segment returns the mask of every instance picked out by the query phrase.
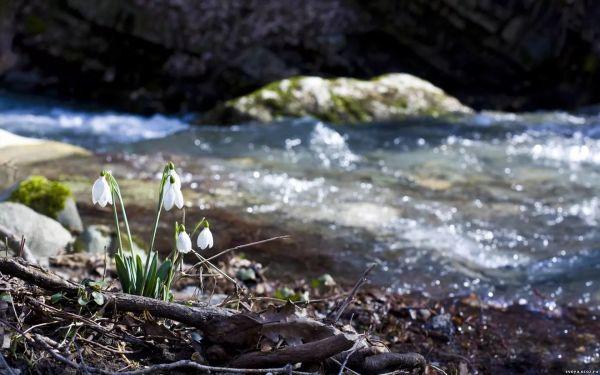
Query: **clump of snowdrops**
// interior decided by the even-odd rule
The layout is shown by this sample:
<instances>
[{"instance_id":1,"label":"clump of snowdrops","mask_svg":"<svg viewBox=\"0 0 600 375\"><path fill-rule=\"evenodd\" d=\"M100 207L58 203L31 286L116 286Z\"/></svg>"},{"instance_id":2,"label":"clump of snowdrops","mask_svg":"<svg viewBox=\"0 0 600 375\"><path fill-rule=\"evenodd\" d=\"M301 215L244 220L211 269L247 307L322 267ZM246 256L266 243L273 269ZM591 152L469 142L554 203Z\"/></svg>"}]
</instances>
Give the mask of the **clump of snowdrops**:
<instances>
[{"instance_id":1,"label":"clump of snowdrops","mask_svg":"<svg viewBox=\"0 0 600 375\"><path fill-rule=\"evenodd\" d=\"M169 162L164 168L161 179L155 220L150 245L146 252L145 260L135 251L129 227L125 206L118 183L110 171L104 170L100 173L100 177L94 182L92 189L92 202L104 208L107 204L112 205L118 242L118 246L115 256L116 269L123 292L166 300L172 300L171 285L175 272L182 263L184 255L192 251L192 243L191 238L183 224L175 222L173 249L163 261L159 260L158 253L154 248L155 239L162 209L168 211L175 207L179 209L183 207L183 196L181 190L181 181L173 163ZM202 219L195 227L192 236L198 229L202 228L197 238L197 246L202 250L213 246L213 238L207 219ZM126 232L128 250L124 247L120 224L122 219ZM117 207L118 201L120 208L120 216Z\"/></svg>"}]
</instances>

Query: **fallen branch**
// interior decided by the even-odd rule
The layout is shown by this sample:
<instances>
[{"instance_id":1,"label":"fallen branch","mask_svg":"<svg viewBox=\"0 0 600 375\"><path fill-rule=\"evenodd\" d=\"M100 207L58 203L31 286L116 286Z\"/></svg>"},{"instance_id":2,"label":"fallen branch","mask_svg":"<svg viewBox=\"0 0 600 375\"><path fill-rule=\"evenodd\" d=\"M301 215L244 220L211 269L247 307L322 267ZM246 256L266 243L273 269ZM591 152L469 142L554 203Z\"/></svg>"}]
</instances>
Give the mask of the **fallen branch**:
<instances>
[{"instance_id":1,"label":"fallen branch","mask_svg":"<svg viewBox=\"0 0 600 375\"><path fill-rule=\"evenodd\" d=\"M254 369L219 367L204 365L188 360L182 360L171 363L154 365L141 369L130 371L113 372L86 365L83 363L79 364L56 352L56 350L45 341L43 336L36 334L31 337L16 327L5 321L0 320L0 322L18 332L33 345L39 347L50 354L52 358L68 366L76 369L84 373L92 373L104 375L139 375L183 368L195 369L204 373L249 373L247 374L258 373L289 374L300 375L313 375L313 373L294 371L291 366L287 366L276 368Z\"/></svg>"},{"instance_id":2,"label":"fallen branch","mask_svg":"<svg viewBox=\"0 0 600 375\"><path fill-rule=\"evenodd\" d=\"M318 362L344 351L352 347L355 341L352 335L339 334L328 338L296 346L291 346L271 352L253 352L239 356L229 364L235 367L246 367L275 366L288 363L307 362Z\"/></svg>"},{"instance_id":3,"label":"fallen branch","mask_svg":"<svg viewBox=\"0 0 600 375\"><path fill-rule=\"evenodd\" d=\"M289 315L289 311L269 321L259 315L237 313L223 308L211 307L192 307L129 294L107 291L103 293L106 299L106 311L115 310L125 312L147 312L155 316L174 320L200 329L211 340L218 343L227 342L235 347L254 348L260 337L281 324L279 319ZM243 354L231 361L230 365L234 367L242 367L257 368L309 361L314 362L328 358L352 347L355 341L354 335L342 334L334 328L310 319L299 318L283 328L293 329L305 343L297 346L288 346L268 353L254 352ZM0 272L14 276L48 290L57 291L75 296L83 286L65 280L54 274L39 267L32 266L19 258L0 259Z\"/></svg>"},{"instance_id":4,"label":"fallen branch","mask_svg":"<svg viewBox=\"0 0 600 375\"><path fill-rule=\"evenodd\" d=\"M381 353L372 347L365 347L347 356L347 367L362 374L378 374L402 370L417 370L420 374L424 373L426 366L425 358L421 355L416 353L397 353L387 352ZM340 354L335 357L339 362L344 354Z\"/></svg>"},{"instance_id":5,"label":"fallen branch","mask_svg":"<svg viewBox=\"0 0 600 375\"><path fill-rule=\"evenodd\" d=\"M107 310L113 309L117 311L130 312L142 312L146 311L155 316L175 320L198 328L202 330L210 327L209 323L213 320L226 318L234 314L230 310L212 307L191 307L150 298L122 293L104 291ZM6 273L36 285L47 290L75 295L82 286L65 280L55 274L38 267L32 266L17 258L5 258L0 260L0 272Z\"/></svg>"}]
</instances>

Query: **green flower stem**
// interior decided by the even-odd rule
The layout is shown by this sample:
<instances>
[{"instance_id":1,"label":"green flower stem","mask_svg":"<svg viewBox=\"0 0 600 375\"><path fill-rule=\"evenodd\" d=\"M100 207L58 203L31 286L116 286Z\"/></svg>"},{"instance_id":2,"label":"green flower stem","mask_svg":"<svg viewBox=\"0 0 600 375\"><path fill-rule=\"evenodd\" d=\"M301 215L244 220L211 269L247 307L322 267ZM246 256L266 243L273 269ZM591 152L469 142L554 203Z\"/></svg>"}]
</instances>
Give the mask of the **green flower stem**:
<instances>
[{"instance_id":1,"label":"green flower stem","mask_svg":"<svg viewBox=\"0 0 600 375\"><path fill-rule=\"evenodd\" d=\"M166 179L169 170L167 165L163 171L159 192L159 198L156 215L154 223L153 232L150 246L148 250L144 270L144 279L143 281L141 295L143 295L147 278L149 263L150 255L154 248L155 239L163 203L163 192Z\"/></svg>"},{"instance_id":2,"label":"green flower stem","mask_svg":"<svg viewBox=\"0 0 600 375\"><path fill-rule=\"evenodd\" d=\"M120 189L116 180L112 175L113 174L109 174L111 183L113 186L119 199L121 209L123 218L125 225L129 241L130 249L132 254L132 256L134 251L133 242L131 234L125 209L124 202L122 196L120 192ZM117 204L116 203L114 199L113 200L113 206Z\"/></svg>"},{"instance_id":3,"label":"green flower stem","mask_svg":"<svg viewBox=\"0 0 600 375\"><path fill-rule=\"evenodd\" d=\"M123 248L122 240L119 223L117 210L115 202L116 200L116 196L114 190L111 185L111 193L113 202L112 207L113 205L113 210L115 225L117 233L117 237L119 242L119 254L122 254L122 246Z\"/></svg>"},{"instance_id":4,"label":"green flower stem","mask_svg":"<svg viewBox=\"0 0 600 375\"><path fill-rule=\"evenodd\" d=\"M124 203L120 193L119 191L119 199L122 212L123 218L128 236L129 240L130 249L133 257L134 249L132 237L128 223L127 215L126 215Z\"/></svg>"},{"instance_id":5,"label":"green flower stem","mask_svg":"<svg viewBox=\"0 0 600 375\"><path fill-rule=\"evenodd\" d=\"M199 228L203 225L205 226L203 227L209 227L209 224L207 220L203 217L200 222L199 221L190 235L191 236L193 236Z\"/></svg>"},{"instance_id":6,"label":"green flower stem","mask_svg":"<svg viewBox=\"0 0 600 375\"><path fill-rule=\"evenodd\" d=\"M160 195L158 204L157 208L157 212L154 223L152 236L149 251L152 251L154 248L154 244L158 226L160 216L162 208L163 200L163 187L164 183L165 182L161 183Z\"/></svg>"}]
</instances>

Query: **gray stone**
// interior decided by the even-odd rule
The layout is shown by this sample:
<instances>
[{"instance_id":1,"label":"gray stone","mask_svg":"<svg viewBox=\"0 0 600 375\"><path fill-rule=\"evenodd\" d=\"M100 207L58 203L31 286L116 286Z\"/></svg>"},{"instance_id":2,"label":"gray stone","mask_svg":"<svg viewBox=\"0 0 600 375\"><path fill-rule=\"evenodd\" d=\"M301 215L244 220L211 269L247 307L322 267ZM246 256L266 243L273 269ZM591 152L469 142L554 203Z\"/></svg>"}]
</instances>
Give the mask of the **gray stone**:
<instances>
[{"instance_id":1,"label":"gray stone","mask_svg":"<svg viewBox=\"0 0 600 375\"><path fill-rule=\"evenodd\" d=\"M16 183L14 184L0 192L0 202L2 202L8 200L13 192L14 191L18 188L19 184L20 183Z\"/></svg>"},{"instance_id":2,"label":"gray stone","mask_svg":"<svg viewBox=\"0 0 600 375\"><path fill-rule=\"evenodd\" d=\"M58 213L57 220L67 229L72 232L81 233L83 230L83 224L80 216L75 202L72 198L68 198L65 202L65 206L62 211Z\"/></svg>"},{"instance_id":3,"label":"gray stone","mask_svg":"<svg viewBox=\"0 0 600 375\"><path fill-rule=\"evenodd\" d=\"M45 162L52 160L73 156L90 156L90 152L80 147L61 142L42 140L18 136L4 130L0 129L0 164L8 164L16 166L21 166L28 165L39 162Z\"/></svg>"},{"instance_id":4,"label":"gray stone","mask_svg":"<svg viewBox=\"0 0 600 375\"><path fill-rule=\"evenodd\" d=\"M454 333L454 325L451 319L450 314L440 314L442 315L437 315L432 318L431 317L430 326L431 329L446 336L452 336Z\"/></svg>"},{"instance_id":5,"label":"gray stone","mask_svg":"<svg viewBox=\"0 0 600 375\"><path fill-rule=\"evenodd\" d=\"M0 225L2 225L19 238L23 235L33 255L43 264L45 259L67 249L73 240L71 234L58 222L44 215L38 213L22 204L10 202L2 202L0 205Z\"/></svg>"},{"instance_id":6,"label":"gray stone","mask_svg":"<svg viewBox=\"0 0 600 375\"><path fill-rule=\"evenodd\" d=\"M104 248L110 249L112 241L112 233L109 227L102 225L90 225L82 232L77 241L77 247L84 251L92 253L104 253Z\"/></svg>"}]
</instances>

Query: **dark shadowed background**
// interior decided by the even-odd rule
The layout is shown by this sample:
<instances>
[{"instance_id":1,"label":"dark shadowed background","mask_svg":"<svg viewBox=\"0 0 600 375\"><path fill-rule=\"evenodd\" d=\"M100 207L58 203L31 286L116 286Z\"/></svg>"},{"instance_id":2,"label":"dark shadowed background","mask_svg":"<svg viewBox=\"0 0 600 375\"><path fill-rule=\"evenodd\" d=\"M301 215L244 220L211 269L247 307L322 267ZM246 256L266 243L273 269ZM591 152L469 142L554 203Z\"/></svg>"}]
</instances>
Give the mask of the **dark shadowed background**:
<instances>
[{"instance_id":1,"label":"dark shadowed background","mask_svg":"<svg viewBox=\"0 0 600 375\"><path fill-rule=\"evenodd\" d=\"M217 0L112 0L94 1L72 0L11 0L0 4L0 63L1 85L12 90L88 100L129 111L145 113L202 111L212 107L219 101L245 94L271 81L298 74L333 76L371 77L389 72L409 72L430 81L474 108L521 110L577 107L598 102L600 98L599 78L600 72L600 3L593 1L528 0L520 1L459 0L371 1L345 0L251 0L247 1Z\"/></svg>"}]
</instances>

